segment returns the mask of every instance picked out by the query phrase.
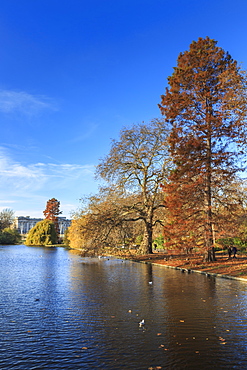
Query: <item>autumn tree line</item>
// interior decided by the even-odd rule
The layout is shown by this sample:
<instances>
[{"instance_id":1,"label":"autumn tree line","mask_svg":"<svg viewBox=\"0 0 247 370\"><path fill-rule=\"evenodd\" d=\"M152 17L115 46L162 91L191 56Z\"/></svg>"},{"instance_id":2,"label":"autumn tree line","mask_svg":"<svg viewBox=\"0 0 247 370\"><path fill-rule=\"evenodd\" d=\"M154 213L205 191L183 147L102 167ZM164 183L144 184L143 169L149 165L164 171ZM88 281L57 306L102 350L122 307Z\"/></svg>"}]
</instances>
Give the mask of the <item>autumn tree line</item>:
<instances>
[{"instance_id":1,"label":"autumn tree line","mask_svg":"<svg viewBox=\"0 0 247 370\"><path fill-rule=\"evenodd\" d=\"M140 254L152 253L154 240L160 238L164 247L188 251L195 248L204 252L205 260L211 261L215 260L215 241L238 239L245 242L246 204L245 174L246 164L246 139L247 83L246 74L228 52L217 46L216 40L205 37L192 42L188 50L179 54L173 73L168 78L168 84L159 104L161 118L152 120L149 124L138 124L122 129L118 140L113 140L109 154L99 161L95 176L104 182L97 194L82 200L81 208L74 216L67 236L71 247L96 251L100 248L124 245L138 245Z\"/></svg>"}]
</instances>

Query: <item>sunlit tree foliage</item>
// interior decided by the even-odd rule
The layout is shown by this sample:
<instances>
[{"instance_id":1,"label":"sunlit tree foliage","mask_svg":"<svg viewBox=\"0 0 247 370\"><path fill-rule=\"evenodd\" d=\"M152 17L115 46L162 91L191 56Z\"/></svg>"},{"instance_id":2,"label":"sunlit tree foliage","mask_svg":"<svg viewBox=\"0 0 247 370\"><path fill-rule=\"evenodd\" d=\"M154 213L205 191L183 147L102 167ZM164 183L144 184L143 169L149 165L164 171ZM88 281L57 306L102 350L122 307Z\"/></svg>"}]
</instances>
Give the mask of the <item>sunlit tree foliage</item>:
<instances>
[{"instance_id":1,"label":"sunlit tree foliage","mask_svg":"<svg viewBox=\"0 0 247 370\"><path fill-rule=\"evenodd\" d=\"M54 223L50 220L46 219L39 222L29 231L25 244L28 245L52 245L57 243L57 235Z\"/></svg>"},{"instance_id":2,"label":"sunlit tree foliage","mask_svg":"<svg viewBox=\"0 0 247 370\"><path fill-rule=\"evenodd\" d=\"M217 207L221 206L221 214L232 213L239 205L241 201L237 195L233 196L234 187L229 185L239 181L237 177L239 172L244 168L243 157L246 141L246 115L247 109L246 86L246 76L237 63L230 55L217 45L216 41L206 37L205 39L201 38L191 44L189 50L180 54L174 72L168 79L169 86L162 98L160 108L165 120L171 124L172 130L169 139L170 151L175 168L171 174L168 182L164 183L165 203L169 213L170 221L166 230L168 239L181 244L193 244L199 240L203 245L206 252L205 259L210 260L215 260L213 243L214 235L214 228L218 227Z\"/></svg>"},{"instance_id":3,"label":"sunlit tree foliage","mask_svg":"<svg viewBox=\"0 0 247 370\"><path fill-rule=\"evenodd\" d=\"M160 186L167 178L170 160L168 155L167 140L168 131L164 122L155 120L148 124L135 125L129 129L126 128L121 131L119 140L113 140L110 152L105 158L101 160L97 168L97 173L100 178L106 181L109 187L113 186L126 196L134 195L134 199L133 203L123 206L120 212L122 218L124 217L125 221L137 222L141 221L143 224L143 238L141 248L141 253L152 253L153 229L158 222L162 222L156 216L157 211L164 206L161 195Z\"/></svg>"},{"instance_id":4,"label":"sunlit tree foliage","mask_svg":"<svg viewBox=\"0 0 247 370\"><path fill-rule=\"evenodd\" d=\"M57 236L59 236L58 216L58 215L62 213L62 211L60 211L60 202L55 198L53 198L47 201L45 212L44 210L43 213L45 217L45 219L51 220L54 223Z\"/></svg>"}]
</instances>

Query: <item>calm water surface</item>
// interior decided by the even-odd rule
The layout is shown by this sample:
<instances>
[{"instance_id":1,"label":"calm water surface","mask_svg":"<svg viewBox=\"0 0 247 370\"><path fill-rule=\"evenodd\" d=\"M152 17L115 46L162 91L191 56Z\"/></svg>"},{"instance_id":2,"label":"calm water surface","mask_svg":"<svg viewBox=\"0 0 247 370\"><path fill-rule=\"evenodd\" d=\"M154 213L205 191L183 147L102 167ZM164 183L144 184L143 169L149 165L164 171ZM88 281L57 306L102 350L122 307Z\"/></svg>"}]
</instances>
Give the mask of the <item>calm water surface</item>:
<instances>
[{"instance_id":1,"label":"calm water surface","mask_svg":"<svg viewBox=\"0 0 247 370\"><path fill-rule=\"evenodd\" d=\"M196 273L188 274L158 266L153 266L114 259L83 258L61 248L48 248L17 246L0 246L0 369L107 369L111 370L126 369L247 369L247 284L232 280L210 278ZM145 318L145 327L139 327L139 322Z\"/></svg>"}]
</instances>

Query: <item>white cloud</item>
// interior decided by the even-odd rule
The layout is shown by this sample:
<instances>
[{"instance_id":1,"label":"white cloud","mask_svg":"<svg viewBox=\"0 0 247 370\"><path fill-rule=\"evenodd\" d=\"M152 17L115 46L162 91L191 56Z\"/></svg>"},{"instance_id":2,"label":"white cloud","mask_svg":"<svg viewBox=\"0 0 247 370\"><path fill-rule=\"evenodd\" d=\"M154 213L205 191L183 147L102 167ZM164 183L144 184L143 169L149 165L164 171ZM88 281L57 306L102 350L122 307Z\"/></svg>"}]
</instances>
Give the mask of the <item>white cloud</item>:
<instances>
[{"instance_id":1,"label":"white cloud","mask_svg":"<svg viewBox=\"0 0 247 370\"><path fill-rule=\"evenodd\" d=\"M22 91L18 92L9 90L0 90L0 112L8 114L11 113L20 113L26 116L32 116L37 114L44 110L51 109L55 109L54 105L49 100L47 97L41 96L35 96Z\"/></svg>"},{"instance_id":2,"label":"white cloud","mask_svg":"<svg viewBox=\"0 0 247 370\"><path fill-rule=\"evenodd\" d=\"M29 188L36 189L42 185L46 179L46 177L35 165L31 165L25 166L19 163L12 160L6 153L3 149L0 149L0 189L5 189L11 191L16 191L20 189L24 190Z\"/></svg>"},{"instance_id":3,"label":"white cloud","mask_svg":"<svg viewBox=\"0 0 247 370\"><path fill-rule=\"evenodd\" d=\"M0 148L0 178L1 182L11 181L15 180L16 182L15 187L19 185L16 183L24 181L27 182L26 187L33 187L37 181L41 186L44 182L46 182L55 178L60 181L62 179L67 180L67 178L71 179L75 179L82 176L93 176L95 167L92 165L64 164L40 163L25 165L15 161L13 161L3 148Z\"/></svg>"},{"instance_id":4,"label":"white cloud","mask_svg":"<svg viewBox=\"0 0 247 370\"><path fill-rule=\"evenodd\" d=\"M97 186L94 180L94 171L95 167L91 165L41 163L23 164L13 160L9 154L5 149L0 147L0 207L9 203L15 203L9 208L14 208L15 211L18 210L17 214L20 215L20 210L25 215L29 214L32 215L37 210L42 213L47 200L55 196L64 206L63 212L68 214L72 210L78 207L78 200L85 194L96 191Z\"/></svg>"}]
</instances>

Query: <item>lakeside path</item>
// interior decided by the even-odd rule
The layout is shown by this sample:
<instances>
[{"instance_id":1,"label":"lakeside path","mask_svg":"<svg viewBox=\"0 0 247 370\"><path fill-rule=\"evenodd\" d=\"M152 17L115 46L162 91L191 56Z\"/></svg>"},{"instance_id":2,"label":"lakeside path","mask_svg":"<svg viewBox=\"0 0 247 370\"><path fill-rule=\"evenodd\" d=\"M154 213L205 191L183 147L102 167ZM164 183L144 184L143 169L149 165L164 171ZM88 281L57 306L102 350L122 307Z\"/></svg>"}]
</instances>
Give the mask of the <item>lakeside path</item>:
<instances>
[{"instance_id":1,"label":"lakeside path","mask_svg":"<svg viewBox=\"0 0 247 370\"><path fill-rule=\"evenodd\" d=\"M227 255L216 255L217 261L208 263L202 261L202 256L194 254L190 255L165 255L161 253L155 253L147 255L127 256L125 258L138 262L147 263L151 263L165 266L167 267L180 269L187 272L194 271L199 273L203 273L208 275L217 276L228 278L236 278L247 281L247 256L243 255L238 255L237 258L233 258L229 259Z\"/></svg>"}]
</instances>

